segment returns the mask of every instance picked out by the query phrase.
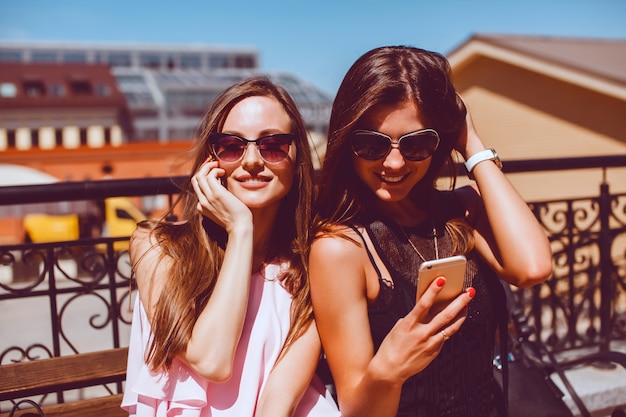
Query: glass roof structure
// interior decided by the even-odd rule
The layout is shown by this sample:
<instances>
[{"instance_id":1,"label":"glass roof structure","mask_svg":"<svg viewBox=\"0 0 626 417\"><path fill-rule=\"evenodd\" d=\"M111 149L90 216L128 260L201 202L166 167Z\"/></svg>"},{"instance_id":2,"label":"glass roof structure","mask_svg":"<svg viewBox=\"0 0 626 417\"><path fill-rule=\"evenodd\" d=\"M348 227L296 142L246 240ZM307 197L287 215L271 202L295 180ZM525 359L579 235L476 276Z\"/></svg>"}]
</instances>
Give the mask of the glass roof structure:
<instances>
[{"instance_id":1,"label":"glass roof structure","mask_svg":"<svg viewBox=\"0 0 626 417\"><path fill-rule=\"evenodd\" d=\"M252 76L264 75L285 88L293 98L304 118L309 130L322 134L326 133L333 98L318 88L289 73L266 73L256 69L239 69L207 70L191 69L153 70L142 68L113 68L113 74L117 80L120 89L126 97L130 110L133 115L139 132L135 140L164 139L173 140L192 137L199 124L201 118L212 100L226 88L234 83Z\"/></svg>"}]
</instances>

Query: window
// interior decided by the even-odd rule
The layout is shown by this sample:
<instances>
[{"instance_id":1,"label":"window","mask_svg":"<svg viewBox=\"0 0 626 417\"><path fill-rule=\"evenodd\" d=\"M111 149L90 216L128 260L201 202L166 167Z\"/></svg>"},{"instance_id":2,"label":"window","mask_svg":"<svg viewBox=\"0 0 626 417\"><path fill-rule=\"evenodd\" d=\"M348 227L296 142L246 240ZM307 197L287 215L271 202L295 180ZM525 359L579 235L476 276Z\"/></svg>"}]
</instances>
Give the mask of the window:
<instances>
[{"instance_id":1,"label":"window","mask_svg":"<svg viewBox=\"0 0 626 417\"><path fill-rule=\"evenodd\" d=\"M224 68L228 67L228 56L224 54L214 54L209 57L209 67L212 68Z\"/></svg>"},{"instance_id":2,"label":"window","mask_svg":"<svg viewBox=\"0 0 626 417\"><path fill-rule=\"evenodd\" d=\"M201 68L201 60L200 56L196 55L182 55L180 60L181 64L181 67L185 69L191 69L189 68L197 69Z\"/></svg>"},{"instance_id":3,"label":"window","mask_svg":"<svg viewBox=\"0 0 626 417\"><path fill-rule=\"evenodd\" d=\"M147 89L146 83L143 77L139 75L135 76L136 75L124 75L117 77L117 81L119 86L122 90L128 90Z\"/></svg>"},{"instance_id":4,"label":"window","mask_svg":"<svg viewBox=\"0 0 626 417\"><path fill-rule=\"evenodd\" d=\"M3 62L20 62L21 60L21 53L18 51L0 51L0 61Z\"/></svg>"},{"instance_id":5,"label":"window","mask_svg":"<svg viewBox=\"0 0 626 417\"><path fill-rule=\"evenodd\" d=\"M9 129L7 131L7 147L10 149L15 149L16 147L16 134L15 130Z\"/></svg>"},{"instance_id":6,"label":"window","mask_svg":"<svg viewBox=\"0 0 626 417\"><path fill-rule=\"evenodd\" d=\"M57 61L55 52L47 51L36 51L32 53L32 61L35 62L55 62Z\"/></svg>"},{"instance_id":7,"label":"window","mask_svg":"<svg viewBox=\"0 0 626 417\"><path fill-rule=\"evenodd\" d=\"M62 147L63 145L63 130L60 128L56 128L55 131L55 138L56 146L58 147Z\"/></svg>"},{"instance_id":8,"label":"window","mask_svg":"<svg viewBox=\"0 0 626 417\"><path fill-rule=\"evenodd\" d=\"M235 57L235 68L254 68L254 60L252 56L248 55L239 55Z\"/></svg>"},{"instance_id":9,"label":"window","mask_svg":"<svg viewBox=\"0 0 626 417\"><path fill-rule=\"evenodd\" d=\"M67 62L78 62L78 63L87 61L86 54L82 52L64 52L62 56L62 61Z\"/></svg>"},{"instance_id":10,"label":"window","mask_svg":"<svg viewBox=\"0 0 626 417\"><path fill-rule=\"evenodd\" d=\"M0 97L6 98L15 97L16 97L17 93L17 88L15 84L11 83L0 83Z\"/></svg>"},{"instance_id":11,"label":"window","mask_svg":"<svg viewBox=\"0 0 626 417\"><path fill-rule=\"evenodd\" d=\"M185 91L173 91L167 94L167 112L169 116L183 116L200 117L205 113L207 104L215 97L211 92L201 91L187 90Z\"/></svg>"},{"instance_id":12,"label":"window","mask_svg":"<svg viewBox=\"0 0 626 417\"><path fill-rule=\"evenodd\" d=\"M112 94L112 90L110 86L106 84L105 84L100 83L96 84L95 89L96 95L101 96L109 96Z\"/></svg>"},{"instance_id":13,"label":"window","mask_svg":"<svg viewBox=\"0 0 626 417\"><path fill-rule=\"evenodd\" d=\"M134 118L136 119L147 118L154 118L158 117L158 110L154 109L142 108L135 108L132 113Z\"/></svg>"},{"instance_id":14,"label":"window","mask_svg":"<svg viewBox=\"0 0 626 417\"><path fill-rule=\"evenodd\" d=\"M135 133L135 139L138 141L148 141L155 140L159 139L159 136L158 129L154 128L147 128L145 129L137 129Z\"/></svg>"},{"instance_id":15,"label":"window","mask_svg":"<svg viewBox=\"0 0 626 417\"><path fill-rule=\"evenodd\" d=\"M116 208L116 217L120 219L127 219L134 220L134 219L126 210L118 208Z\"/></svg>"},{"instance_id":16,"label":"window","mask_svg":"<svg viewBox=\"0 0 626 417\"><path fill-rule=\"evenodd\" d=\"M155 54L144 54L140 55L140 65L143 67L154 69L158 69L160 66L161 60L159 55Z\"/></svg>"},{"instance_id":17,"label":"window","mask_svg":"<svg viewBox=\"0 0 626 417\"><path fill-rule=\"evenodd\" d=\"M87 80L75 80L70 82L70 84L72 91L73 95L83 96L92 94L92 90L90 82Z\"/></svg>"},{"instance_id":18,"label":"window","mask_svg":"<svg viewBox=\"0 0 626 417\"><path fill-rule=\"evenodd\" d=\"M124 94L126 98L129 105L133 108L149 107L150 108L157 106L150 92L145 91L135 92L129 91Z\"/></svg>"},{"instance_id":19,"label":"window","mask_svg":"<svg viewBox=\"0 0 626 417\"><path fill-rule=\"evenodd\" d=\"M64 85L54 83L49 85L49 94L52 96L58 97L62 97L66 95L66 89Z\"/></svg>"},{"instance_id":20,"label":"window","mask_svg":"<svg viewBox=\"0 0 626 417\"><path fill-rule=\"evenodd\" d=\"M79 130L80 142L81 146L87 146L88 141L87 140L87 129L85 128L80 128Z\"/></svg>"},{"instance_id":21,"label":"window","mask_svg":"<svg viewBox=\"0 0 626 417\"><path fill-rule=\"evenodd\" d=\"M111 145L111 128L109 127L105 127L104 130L104 141L106 145Z\"/></svg>"},{"instance_id":22,"label":"window","mask_svg":"<svg viewBox=\"0 0 626 417\"><path fill-rule=\"evenodd\" d=\"M167 69L170 70L174 69L177 65L176 66L176 61L173 55L168 55L165 60Z\"/></svg>"},{"instance_id":23,"label":"window","mask_svg":"<svg viewBox=\"0 0 626 417\"><path fill-rule=\"evenodd\" d=\"M125 53L111 53L108 57L108 61L112 66L117 67L130 67L131 65L131 59L129 54Z\"/></svg>"},{"instance_id":24,"label":"window","mask_svg":"<svg viewBox=\"0 0 626 417\"><path fill-rule=\"evenodd\" d=\"M30 129L31 137L31 146L37 148L39 148L39 129L34 128L36 129Z\"/></svg>"},{"instance_id":25,"label":"window","mask_svg":"<svg viewBox=\"0 0 626 417\"><path fill-rule=\"evenodd\" d=\"M28 97L40 97L45 95L45 87L44 83L40 80L28 80L23 82L24 93Z\"/></svg>"},{"instance_id":26,"label":"window","mask_svg":"<svg viewBox=\"0 0 626 417\"><path fill-rule=\"evenodd\" d=\"M184 140L193 139L195 136L195 129L191 128L173 128L168 130L168 140L172 141L177 140Z\"/></svg>"}]
</instances>

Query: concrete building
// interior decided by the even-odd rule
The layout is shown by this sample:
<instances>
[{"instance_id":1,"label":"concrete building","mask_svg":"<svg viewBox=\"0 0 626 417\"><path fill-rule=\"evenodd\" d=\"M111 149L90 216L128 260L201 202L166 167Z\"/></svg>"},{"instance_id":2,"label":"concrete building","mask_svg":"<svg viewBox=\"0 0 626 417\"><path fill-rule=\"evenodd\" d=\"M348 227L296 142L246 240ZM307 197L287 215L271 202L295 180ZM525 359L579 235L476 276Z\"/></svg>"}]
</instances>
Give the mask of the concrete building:
<instances>
[{"instance_id":1,"label":"concrete building","mask_svg":"<svg viewBox=\"0 0 626 417\"><path fill-rule=\"evenodd\" d=\"M99 147L106 145L117 146L124 142L131 132L131 121L125 98L118 88L116 79L111 75L108 65L98 64L38 64L4 63L0 67L0 150L14 149L19 150L29 150L33 148L50 149L57 147L72 149L82 146Z\"/></svg>"},{"instance_id":2,"label":"concrete building","mask_svg":"<svg viewBox=\"0 0 626 417\"><path fill-rule=\"evenodd\" d=\"M295 100L309 128L314 141L323 145L333 99L319 89L292 74L284 73L266 73L259 68L259 55L256 49L248 47L233 47L223 48L205 45L145 44L115 44L52 42L17 42L1 41L0 46L0 67L10 63L40 63L103 64L109 65L121 91L125 96L133 122L133 129L127 138L129 142L188 140L194 137L201 118L209 102L220 92L232 83L253 75L265 75L286 88Z\"/></svg>"}]
</instances>

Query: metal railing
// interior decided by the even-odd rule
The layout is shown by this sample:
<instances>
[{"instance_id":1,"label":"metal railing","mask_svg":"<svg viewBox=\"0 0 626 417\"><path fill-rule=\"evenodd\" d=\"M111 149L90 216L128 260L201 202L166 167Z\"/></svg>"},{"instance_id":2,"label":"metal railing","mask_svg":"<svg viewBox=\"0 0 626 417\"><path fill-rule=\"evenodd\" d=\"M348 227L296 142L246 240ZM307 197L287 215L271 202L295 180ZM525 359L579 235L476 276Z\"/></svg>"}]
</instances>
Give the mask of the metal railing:
<instances>
[{"instance_id":1,"label":"metal railing","mask_svg":"<svg viewBox=\"0 0 626 417\"><path fill-rule=\"evenodd\" d=\"M3 341L0 345L0 364L16 361L127 346L131 319L133 283L127 250L115 251L113 243L127 238L88 238L72 241L34 244L30 243L0 246L0 329ZM527 290L518 290L517 295L522 299L531 324L537 328L541 338L557 352L582 347L594 347L607 350L611 341L626 340L626 194L611 194L608 183L602 182L597 196L562 200L529 202L530 207L545 228L553 247L554 259L554 277L544 284ZM142 196L167 195L171 204L185 178L175 177L46 184L42 185L0 187L0 205L8 205L98 199L116 196ZM601 157L521 161L506 161L505 173L574 169L626 167L626 155Z\"/></svg>"},{"instance_id":2,"label":"metal railing","mask_svg":"<svg viewBox=\"0 0 626 417\"><path fill-rule=\"evenodd\" d=\"M72 241L44 243L26 243L0 246L0 331L3 341L0 345L0 364L124 346L128 344L129 327L131 322L131 299L133 288L128 250L116 250L119 242L127 241L128 237L112 238L83 238ZM171 204L185 177L72 182L37 185L0 187L0 206L66 201L99 200L116 196L167 195Z\"/></svg>"},{"instance_id":3,"label":"metal railing","mask_svg":"<svg viewBox=\"0 0 626 417\"><path fill-rule=\"evenodd\" d=\"M626 194L610 195L608 183L600 185L600 194L596 197L536 202L530 203L530 207L547 231L553 250L553 277L545 283L527 290L517 290L527 314L544 341L555 351L598 345L601 350L608 350L611 340L626 340Z\"/></svg>"}]
</instances>

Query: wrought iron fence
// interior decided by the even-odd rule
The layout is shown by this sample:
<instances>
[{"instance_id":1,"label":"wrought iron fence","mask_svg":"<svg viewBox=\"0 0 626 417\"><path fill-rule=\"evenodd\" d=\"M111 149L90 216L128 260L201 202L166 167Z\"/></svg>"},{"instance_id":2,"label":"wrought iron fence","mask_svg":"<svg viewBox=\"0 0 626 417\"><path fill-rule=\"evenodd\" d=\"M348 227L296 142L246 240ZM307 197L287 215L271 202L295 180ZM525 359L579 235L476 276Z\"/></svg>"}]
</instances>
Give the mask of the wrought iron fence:
<instances>
[{"instance_id":1,"label":"wrought iron fence","mask_svg":"<svg viewBox=\"0 0 626 417\"><path fill-rule=\"evenodd\" d=\"M516 294L529 318L529 323L535 327L542 340L556 352L585 347L595 347L603 351L609 350L612 341L626 341L626 194L611 194L606 172L609 168L626 167L626 155L580 158L548 159L526 161L507 161L505 172L523 172L602 168L603 179L597 196L572 199L528 202L532 211L544 227L552 245L553 257L553 277L542 285L524 290L517 290Z\"/></svg>"},{"instance_id":2,"label":"wrought iron fence","mask_svg":"<svg viewBox=\"0 0 626 417\"><path fill-rule=\"evenodd\" d=\"M125 346L128 342L133 286L127 250L116 250L114 243L128 238L96 238L52 243L8 245L0 246L0 332L0 364L17 361ZM564 200L529 202L530 207L544 226L552 244L554 255L554 277L545 284L526 290L517 290L530 320L544 340L557 352L574 348L596 346L600 349L608 349L610 341L626 339L626 194L611 194L607 183L602 183L597 196ZM0 205L97 199L115 196L138 196L167 195L171 204L185 177L132 180L115 180L0 188ZM626 155L609 157L522 161L510 161L505 166L506 172L548 171L567 169L626 167Z\"/></svg>"},{"instance_id":3,"label":"wrought iron fence","mask_svg":"<svg viewBox=\"0 0 626 417\"><path fill-rule=\"evenodd\" d=\"M131 269L127 250L114 251L114 242L128 240L128 238L106 238L81 241L15 245L0 247L0 307L4 345L0 355L0 364L27 359L57 356L122 346L124 342L122 328L130 324ZM21 338L25 344L14 343Z\"/></svg>"},{"instance_id":4,"label":"wrought iron fence","mask_svg":"<svg viewBox=\"0 0 626 417\"><path fill-rule=\"evenodd\" d=\"M27 243L0 246L0 361L0 365L37 359L106 349L128 345L132 312L133 285L127 246L128 237L112 238L83 238L71 241L44 243ZM30 205L50 202L100 200L110 197L164 195L169 196L170 206L184 177L135 180L116 180L92 182L60 183L41 185L0 187L0 206ZM117 388L104 385L79 391L59 392L56 397L57 403L69 398L89 397L102 390L111 392ZM3 400L0 404L0 412L10 410L13 405ZM55 403L55 399L37 399L40 404L47 402Z\"/></svg>"},{"instance_id":5,"label":"wrought iron fence","mask_svg":"<svg viewBox=\"0 0 626 417\"><path fill-rule=\"evenodd\" d=\"M626 340L626 194L610 195L608 184L601 184L600 196L559 201L530 202L530 207L546 229L553 248L553 277L542 285L518 292L530 317L530 323L535 326L542 338L555 351L598 345L601 350L608 350L611 340Z\"/></svg>"}]
</instances>

